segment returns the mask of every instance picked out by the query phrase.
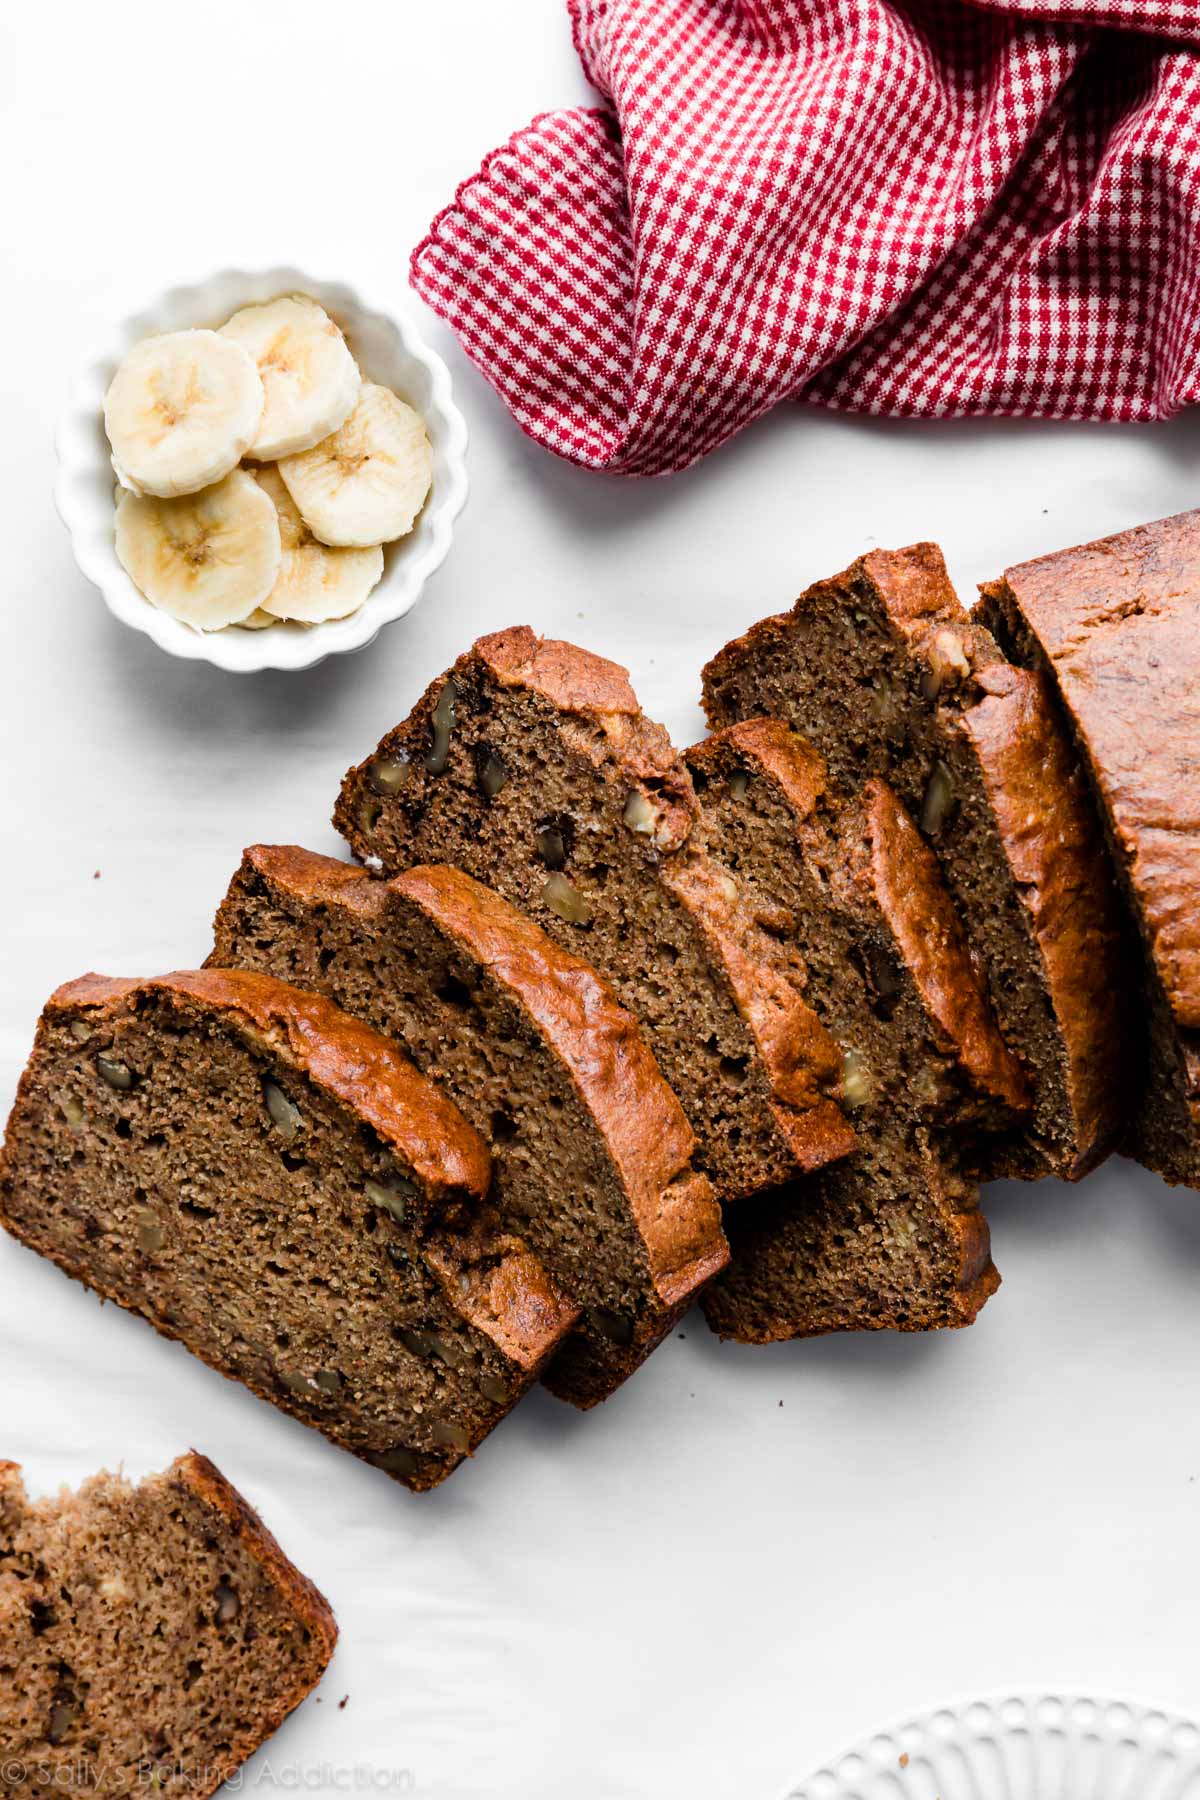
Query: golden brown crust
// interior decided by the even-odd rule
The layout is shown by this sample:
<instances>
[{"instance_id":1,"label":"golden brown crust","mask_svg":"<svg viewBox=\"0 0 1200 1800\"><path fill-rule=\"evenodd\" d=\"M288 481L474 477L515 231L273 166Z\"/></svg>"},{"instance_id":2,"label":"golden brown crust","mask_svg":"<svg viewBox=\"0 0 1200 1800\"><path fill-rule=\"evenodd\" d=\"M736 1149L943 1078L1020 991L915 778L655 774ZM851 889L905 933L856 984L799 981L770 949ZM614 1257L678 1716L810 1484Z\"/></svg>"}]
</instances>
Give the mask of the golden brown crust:
<instances>
[{"instance_id":1,"label":"golden brown crust","mask_svg":"<svg viewBox=\"0 0 1200 1800\"><path fill-rule=\"evenodd\" d=\"M715 764L725 744L756 761L778 785L798 819L805 819L812 815L827 790L828 779L825 761L808 741L781 720L763 716L746 720L721 729L686 753L691 766Z\"/></svg>"},{"instance_id":2,"label":"golden brown crust","mask_svg":"<svg viewBox=\"0 0 1200 1800\"><path fill-rule=\"evenodd\" d=\"M1077 1179L1104 1156L1125 1106L1122 1088L1126 1005L1121 918L1114 887L1075 760L1051 710L1044 683L1031 673L998 662L977 675L985 697L963 715L961 727L971 742L1017 887L1029 914L1045 966L1047 989L1053 996L1070 1072L1067 1086L1079 1149L1070 1176Z\"/></svg>"},{"instance_id":3,"label":"golden brown crust","mask_svg":"<svg viewBox=\"0 0 1200 1800\"><path fill-rule=\"evenodd\" d=\"M423 866L383 883L354 866L297 847L255 845L245 851L242 866L271 889L309 902L345 907L360 918L378 922L399 899L419 908L449 937L457 939L515 999L564 1068L601 1133L625 1189L648 1255L654 1285L664 1305L672 1306L725 1265L728 1255L717 1204L704 1177L684 1182L695 1146L694 1135L676 1098L662 1076L636 1021L618 1002L607 984L591 967L552 940L534 921L470 876L448 865Z\"/></svg>"},{"instance_id":4,"label":"golden brown crust","mask_svg":"<svg viewBox=\"0 0 1200 1800\"><path fill-rule=\"evenodd\" d=\"M486 1147L455 1106L404 1057L395 1045L319 996L304 993L266 974L241 970L203 969L144 979L117 979L88 974L59 988L47 1003L47 1014L80 1007L132 1008L141 992L151 991L184 1008L235 1014L273 1047L283 1047L318 1086L363 1117L435 1197L483 1199L490 1183L491 1161Z\"/></svg>"},{"instance_id":5,"label":"golden brown crust","mask_svg":"<svg viewBox=\"0 0 1200 1800\"><path fill-rule=\"evenodd\" d=\"M397 756L410 757L427 736L434 711L447 679L466 688L485 677L545 699L556 710L563 742L648 802L655 822L647 835L630 834L648 856L648 867L696 926L715 975L752 1038L773 1102L773 1112L787 1155L779 1158L782 1173L812 1169L853 1149L853 1134L825 1089L836 1052L799 992L788 987L754 920L728 902L718 873L692 839L700 811L687 768L663 727L641 714L625 669L569 643L539 638L529 627L520 625L481 639L429 688L408 719L384 737L372 756L347 773L334 813L334 824L357 854L369 860L372 846L357 813L374 764ZM806 1070L802 1060L811 1049L816 1062Z\"/></svg>"},{"instance_id":6,"label":"golden brown crust","mask_svg":"<svg viewBox=\"0 0 1200 1800\"><path fill-rule=\"evenodd\" d=\"M533 1376L541 1370L580 1319L580 1309L557 1288L536 1256L520 1238L504 1230L499 1214L491 1206L461 1228L436 1230L423 1245L424 1260L439 1280L447 1300L472 1326L491 1339L512 1363Z\"/></svg>"},{"instance_id":7,"label":"golden brown crust","mask_svg":"<svg viewBox=\"0 0 1200 1800\"><path fill-rule=\"evenodd\" d=\"M761 929L730 889L730 882L703 851L689 849L663 865L661 881L688 910L703 938L711 965L723 972L769 1079L773 1116L801 1171L812 1171L853 1152L855 1134L831 1095L841 1085L842 1061L837 1045L808 1003L763 946Z\"/></svg>"},{"instance_id":8,"label":"golden brown crust","mask_svg":"<svg viewBox=\"0 0 1200 1800\"><path fill-rule=\"evenodd\" d=\"M1171 1010L1181 1027L1200 1027L1200 514L1195 510L1007 569L1000 591L1033 633L1071 717L1109 820Z\"/></svg>"},{"instance_id":9,"label":"golden brown crust","mask_svg":"<svg viewBox=\"0 0 1200 1800\"><path fill-rule=\"evenodd\" d=\"M518 686L544 695L555 706L564 711L595 715L623 714L637 718L641 710L629 680L628 672L620 665L565 641L541 638L528 626L516 626L479 638L473 651L503 686Z\"/></svg>"},{"instance_id":10,"label":"golden brown crust","mask_svg":"<svg viewBox=\"0 0 1200 1800\"><path fill-rule=\"evenodd\" d=\"M257 1513L207 1457L192 1450L172 1464L162 1479L188 1490L204 1505L218 1513L243 1548L258 1565L290 1611L311 1635L311 1666L290 1691L281 1695L270 1713L255 1720L245 1733L230 1745L221 1769L212 1772L213 1782L196 1790L203 1799L234 1774L320 1682L338 1641L338 1630L332 1608L313 1583L290 1561Z\"/></svg>"},{"instance_id":11,"label":"golden brown crust","mask_svg":"<svg viewBox=\"0 0 1200 1800\"><path fill-rule=\"evenodd\" d=\"M958 686L969 680L971 672L1004 660L991 634L972 621L950 581L940 546L926 541L895 551L877 550L862 556L844 576L835 577L830 585L840 589L846 582L865 581L883 600L891 622L934 673L932 658L936 653L939 683Z\"/></svg>"},{"instance_id":12,"label":"golden brown crust","mask_svg":"<svg viewBox=\"0 0 1200 1800\"><path fill-rule=\"evenodd\" d=\"M726 1264L728 1255L718 1208L703 1177L685 1183L696 1138L676 1098L664 1080L635 1020L617 1001L608 985L591 967L556 944L535 923L489 889L450 865L411 869L387 885L424 911L442 930L462 943L516 999L567 1071L584 1104L596 1122L619 1173L648 1256L655 1287L663 1303L670 1306Z\"/></svg>"},{"instance_id":13,"label":"golden brown crust","mask_svg":"<svg viewBox=\"0 0 1200 1800\"><path fill-rule=\"evenodd\" d=\"M978 1090L998 1098L1019 1113L1028 1106L1028 1088L1020 1067L1003 1042L982 978L971 957L965 933L935 855L896 796L882 780L872 779L864 787L863 804L869 835L873 891L932 1019L941 1032L944 1048L955 1055Z\"/></svg>"}]
</instances>

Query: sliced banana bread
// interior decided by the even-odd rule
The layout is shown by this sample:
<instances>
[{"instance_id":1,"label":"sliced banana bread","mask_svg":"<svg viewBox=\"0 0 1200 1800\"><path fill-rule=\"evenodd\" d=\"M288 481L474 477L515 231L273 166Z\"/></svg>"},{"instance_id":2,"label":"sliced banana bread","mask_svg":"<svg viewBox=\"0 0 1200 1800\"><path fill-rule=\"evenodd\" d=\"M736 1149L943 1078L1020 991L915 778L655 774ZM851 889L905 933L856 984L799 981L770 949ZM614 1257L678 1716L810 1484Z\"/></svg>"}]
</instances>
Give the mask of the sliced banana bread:
<instances>
[{"instance_id":1,"label":"sliced banana bread","mask_svg":"<svg viewBox=\"0 0 1200 1800\"><path fill-rule=\"evenodd\" d=\"M344 781L334 821L358 856L392 876L415 864L451 862L494 887L610 981L619 999L647 1028L653 1053L696 1133L699 1161L722 1200L739 1198L848 1153L854 1139L836 1104L840 1059L819 1022L764 948L761 934L696 842L697 807L689 775L663 729L643 716L623 668L566 643L540 639L525 626L482 638Z\"/></svg>"},{"instance_id":2,"label":"sliced banana bread","mask_svg":"<svg viewBox=\"0 0 1200 1800\"><path fill-rule=\"evenodd\" d=\"M934 845L983 967L1005 1038L1031 1078L1034 1105L1022 1172L1078 1178L1105 1156L1122 1127L1128 1087L1129 1000L1120 907L1082 769L1040 677L1009 665L989 633L969 619L955 595L936 545L920 544L897 552L875 551L801 595L790 612L764 620L720 652L704 669L704 707L717 728L753 716L779 716L814 743L841 791L852 792L870 775L888 779Z\"/></svg>"},{"instance_id":3,"label":"sliced banana bread","mask_svg":"<svg viewBox=\"0 0 1200 1800\"><path fill-rule=\"evenodd\" d=\"M1192 511L1007 570L1002 581L986 586L976 616L990 627L1014 660L1047 675L1065 712L1098 797L1109 844L1142 944L1141 980L1148 1007L1147 1076L1138 1084L1128 1143L1131 1153L1170 1181L1200 1188L1200 512Z\"/></svg>"},{"instance_id":4,"label":"sliced banana bread","mask_svg":"<svg viewBox=\"0 0 1200 1800\"><path fill-rule=\"evenodd\" d=\"M576 1317L527 1245L501 1228L485 1198L491 1169L486 1147L457 1110L389 1041L328 1003L259 974L210 970L137 981L88 976L59 989L46 1006L10 1119L0 1170L0 1223L78 1280L144 1317L216 1368L416 1490L436 1485L484 1438L538 1373Z\"/></svg>"},{"instance_id":5,"label":"sliced banana bread","mask_svg":"<svg viewBox=\"0 0 1200 1800\"><path fill-rule=\"evenodd\" d=\"M887 784L870 778L854 800L835 800L821 758L781 721L757 719L727 729L687 752L711 853L780 944L804 957L808 998L841 1048L860 1147L850 1158L729 1214L734 1261L705 1297L706 1316L722 1336L758 1341L861 1328L927 1329L968 1324L998 1284L977 1193L965 1170L990 1158L994 1134L1008 1135L1027 1108L1026 1083L1002 1039L936 858Z\"/></svg>"},{"instance_id":6,"label":"sliced banana bread","mask_svg":"<svg viewBox=\"0 0 1200 1800\"><path fill-rule=\"evenodd\" d=\"M16 1463L0 1463L0 1783L6 1795L35 1800L83 1789L104 1799L143 1790L205 1800L248 1759L319 1682L338 1638L331 1609L312 1584L289 1562L261 1520L207 1459L193 1452L138 1485L104 1472L53 1499L29 1501Z\"/></svg>"},{"instance_id":7,"label":"sliced banana bread","mask_svg":"<svg viewBox=\"0 0 1200 1800\"><path fill-rule=\"evenodd\" d=\"M695 1138L635 1023L592 969L548 938L539 926L470 876L444 865L413 869L389 883L374 879L359 868L291 846L249 848L216 918L213 964L259 968L322 994L402 1043L419 1067L436 1079L493 1147L494 1199L505 1220L529 1242L564 1291L584 1309L582 1320L542 1377L555 1392L583 1407L603 1399L642 1362L729 1254L710 1185L690 1164Z\"/></svg>"}]
</instances>

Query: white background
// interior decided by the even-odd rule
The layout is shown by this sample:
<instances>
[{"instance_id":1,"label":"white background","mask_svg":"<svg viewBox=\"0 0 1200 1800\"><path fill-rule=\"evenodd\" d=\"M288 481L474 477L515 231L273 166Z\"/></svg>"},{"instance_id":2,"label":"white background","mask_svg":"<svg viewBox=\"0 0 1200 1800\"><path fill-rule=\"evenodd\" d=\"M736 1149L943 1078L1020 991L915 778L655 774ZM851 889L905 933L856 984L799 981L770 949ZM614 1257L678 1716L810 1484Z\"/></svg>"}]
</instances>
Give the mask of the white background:
<instances>
[{"instance_id":1,"label":"white background","mask_svg":"<svg viewBox=\"0 0 1200 1800\"><path fill-rule=\"evenodd\" d=\"M1200 1199L1115 1162L1079 1189L1003 1187L987 1196L1004 1286L973 1331L927 1340L859 1337L759 1350L719 1346L696 1315L617 1398L585 1418L536 1393L441 1493L416 1499L221 1379L12 1244L0 1245L0 1445L43 1491L107 1463L141 1474L194 1443L214 1457L333 1600L343 1632L334 1670L267 1753L273 1773L333 1794L357 1766L409 1771L418 1794L533 1800L770 1800L846 1741L927 1703L1015 1686L1120 1693L1200 1712ZM171 660L112 619L74 568L51 502L53 426L75 367L126 310L226 264L295 261L405 305L407 251L487 150L540 109L586 99L560 0L116 1L4 8L0 164L5 171L0 533L7 557L2 764L6 807L0 1099L7 1106L45 994L78 971L152 972L203 958L211 914L246 841L336 846L327 819L340 775L477 633L524 620L628 663L645 706L685 742L699 733L698 666L725 638L870 545L937 538L964 593L1009 562L1195 503L1200 433L1191 419L1145 429L882 424L783 410L687 476L640 486L569 469L526 442L448 335L426 315L472 429L471 498L449 558L417 609L365 651L302 674L242 678Z\"/></svg>"}]
</instances>

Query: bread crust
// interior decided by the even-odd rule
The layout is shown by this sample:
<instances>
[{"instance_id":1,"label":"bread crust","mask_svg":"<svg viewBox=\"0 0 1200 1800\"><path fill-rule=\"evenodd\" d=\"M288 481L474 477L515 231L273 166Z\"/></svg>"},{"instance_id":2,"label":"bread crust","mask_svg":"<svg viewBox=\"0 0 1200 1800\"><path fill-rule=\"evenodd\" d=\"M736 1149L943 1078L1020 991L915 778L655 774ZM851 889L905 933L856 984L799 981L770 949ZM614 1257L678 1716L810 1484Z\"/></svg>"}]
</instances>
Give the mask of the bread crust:
<instances>
[{"instance_id":1,"label":"bread crust","mask_svg":"<svg viewBox=\"0 0 1200 1800\"><path fill-rule=\"evenodd\" d=\"M897 551L872 550L841 573L806 590L788 612L762 620L717 653L704 670L705 703L709 718L720 724L720 685L732 670L778 649L805 613L826 598L841 606L852 592L868 590L903 649L923 666L941 726L969 747L991 806L1018 898L1038 947L1065 1057L1076 1154L1059 1172L1076 1180L1103 1159L1121 1129L1126 1109L1127 969L1121 914L1101 836L1085 786L1045 685L1035 674L1009 666L991 633L967 614L951 585L939 546L925 541Z\"/></svg>"},{"instance_id":2,"label":"bread crust","mask_svg":"<svg viewBox=\"0 0 1200 1800\"><path fill-rule=\"evenodd\" d=\"M538 1261L519 1240L495 1230L495 1218L484 1205L492 1163L483 1141L443 1095L425 1115L421 1110L422 1089L436 1092L391 1043L318 996L302 993L268 975L207 968L142 979L85 975L56 989L43 1011L37 1041L52 1023L88 1012L132 1011L140 993L151 993L182 1010L234 1013L247 1036L260 1035L267 1047L283 1052L338 1101L360 1116L418 1173L437 1155L434 1122L444 1114L454 1137L451 1155L452 1188L441 1178L447 1196L465 1200L475 1211L467 1218L433 1224L423 1246L424 1259L455 1311L490 1339L523 1372L535 1378L573 1326L579 1313L558 1291ZM101 1296L143 1317L164 1338L181 1343L204 1364L356 1455L330 1416L294 1413L283 1396L245 1372L234 1372L191 1340L173 1319L145 1304L133 1306L77 1259L25 1231L8 1204L9 1148L8 1140L0 1154L0 1224L10 1235ZM449 1471L445 1457L421 1452L421 1467L403 1483L416 1493L436 1487ZM38 1044L19 1081L9 1126L11 1132L33 1094ZM364 1091L373 1081L379 1085L366 1104ZM413 1114L413 1144L404 1135Z\"/></svg>"},{"instance_id":3,"label":"bread crust","mask_svg":"<svg viewBox=\"0 0 1200 1800\"><path fill-rule=\"evenodd\" d=\"M1194 510L1009 568L1000 587L1040 646L1046 668L1075 726L1076 735L1109 821L1112 841L1134 897L1171 1012L1181 1027L1200 1030L1200 511Z\"/></svg>"},{"instance_id":4,"label":"bread crust","mask_svg":"<svg viewBox=\"0 0 1200 1800\"><path fill-rule=\"evenodd\" d=\"M447 1201L481 1202L491 1181L491 1158L485 1144L449 1100L413 1066L394 1044L317 995L304 993L270 976L251 971L208 968L148 978L112 978L89 973L59 987L47 1002L47 1014L90 1008L105 1010L134 1009L140 992L154 990L185 1013L189 1009L235 1014L272 1047L283 1046L317 1085L364 1117L383 1140L393 1147L432 1193Z\"/></svg>"},{"instance_id":5,"label":"bread crust","mask_svg":"<svg viewBox=\"0 0 1200 1800\"><path fill-rule=\"evenodd\" d=\"M611 766L619 780L651 802L658 819L650 843L659 856L658 875L663 887L685 911L704 944L706 954L751 1039L771 1093L772 1114L795 1173L812 1170L853 1151L855 1136L831 1093L841 1066L836 1048L798 989L791 986L758 941L758 927L725 892L717 871L694 839L700 811L687 769L663 727L643 716L624 668L568 642L539 637L526 625L484 636L429 688L407 720L387 734L370 757L347 773L332 820L355 854L368 862L373 852L356 813L372 765L423 739L446 680L477 681L480 665L501 686L534 692L563 713L563 736L598 768Z\"/></svg>"},{"instance_id":6,"label":"bread crust","mask_svg":"<svg viewBox=\"0 0 1200 1800\"><path fill-rule=\"evenodd\" d=\"M696 1139L677 1100L663 1078L638 1025L592 968L551 939L534 921L472 877L448 865L421 866L385 882L359 868L294 846L254 845L245 850L241 878L249 871L271 892L297 895L306 902L345 907L360 918L383 921L398 896L425 912L446 935L460 942L514 998L565 1070L604 1139L619 1174L647 1252L656 1291L664 1306L676 1306L726 1263L728 1254L717 1206L707 1182L700 1175L685 1183Z\"/></svg>"},{"instance_id":7,"label":"bread crust","mask_svg":"<svg viewBox=\"0 0 1200 1800\"><path fill-rule=\"evenodd\" d=\"M312 1668L307 1676L299 1678L292 1689L279 1697L277 1706L232 1744L211 1785L196 1789L198 1800L206 1800L248 1760L320 1682L337 1645L338 1630L333 1610L318 1588L289 1559L257 1513L208 1458L192 1449L169 1467L162 1478L191 1492L201 1503L217 1512L287 1605L312 1635Z\"/></svg>"},{"instance_id":8,"label":"bread crust","mask_svg":"<svg viewBox=\"0 0 1200 1800\"><path fill-rule=\"evenodd\" d=\"M255 1510L207 1457L192 1449L173 1462L166 1471L143 1484L180 1489L217 1516L242 1550L255 1562L289 1614L310 1634L308 1669L297 1671L295 1682L275 1697L272 1705L225 1748L219 1762L206 1767L198 1784L191 1778L196 1800L205 1800L234 1775L320 1683L335 1650L339 1634L333 1610L313 1582L293 1564ZM17 1478L18 1493L25 1496L20 1464L0 1460L0 1474Z\"/></svg>"},{"instance_id":9,"label":"bread crust","mask_svg":"<svg viewBox=\"0 0 1200 1800\"><path fill-rule=\"evenodd\" d=\"M1003 1040L982 979L972 960L961 920L942 877L935 855L891 789L875 777L864 785L864 812L869 832L873 893L892 930L945 1049L956 1057L975 1087L1019 1113L1028 1109L1029 1089L1020 1067Z\"/></svg>"},{"instance_id":10,"label":"bread crust","mask_svg":"<svg viewBox=\"0 0 1200 1800\"><path fill-rule=\"evenodd\" d=\"M447 933L459 939L513 993L567 1069L578 1093L597 1123L617 1167L648 1255L655 1288L664 1306L675 1307L727 1263L728 1253L717 1205L707 1181L690 1169L696 1139L678 1101L665 1081L636 1021L617 1001L608 985L589 965L556 944L534 922L470 876L448 865L418 867L393 879L388 886L426 911Z\"/></svg>"}]
</instances>

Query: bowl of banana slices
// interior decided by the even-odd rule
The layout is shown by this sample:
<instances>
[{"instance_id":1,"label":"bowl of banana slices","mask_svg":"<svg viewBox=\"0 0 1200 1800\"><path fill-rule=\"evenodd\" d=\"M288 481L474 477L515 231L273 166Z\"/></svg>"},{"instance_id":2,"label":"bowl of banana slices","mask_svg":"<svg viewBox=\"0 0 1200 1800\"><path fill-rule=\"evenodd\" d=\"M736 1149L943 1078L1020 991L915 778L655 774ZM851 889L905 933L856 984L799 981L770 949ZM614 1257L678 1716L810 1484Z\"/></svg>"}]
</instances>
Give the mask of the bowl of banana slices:
<instances>
[{"instance_id":1,"label":"bowl of banana slices","mask_svg":"<svg viewBox=\"0 0 1200 1800\"><path fill-rule=\"evenodd\" d=\"M333 654L369 645L383 625L409 612L449 549L453 524L466 499L466 426L452 398L449 372L404 317L371 308L355 290L287 266L260 272L225 270L202 285L170 289L154 306L120 323L106 352L90 361L76 383L56 436L59 470L55 498L80 570L98 587L111 613L175 656L205 660L232 672L307 668Z\"/></svg>"}]
</instances>

